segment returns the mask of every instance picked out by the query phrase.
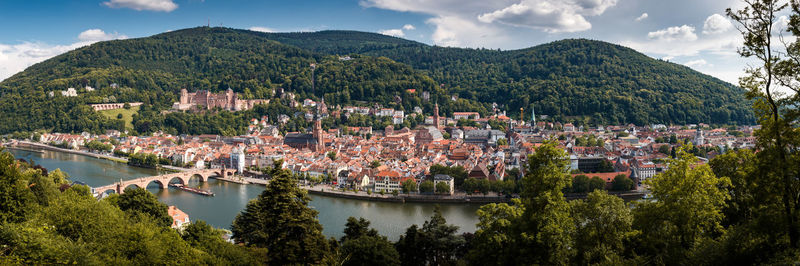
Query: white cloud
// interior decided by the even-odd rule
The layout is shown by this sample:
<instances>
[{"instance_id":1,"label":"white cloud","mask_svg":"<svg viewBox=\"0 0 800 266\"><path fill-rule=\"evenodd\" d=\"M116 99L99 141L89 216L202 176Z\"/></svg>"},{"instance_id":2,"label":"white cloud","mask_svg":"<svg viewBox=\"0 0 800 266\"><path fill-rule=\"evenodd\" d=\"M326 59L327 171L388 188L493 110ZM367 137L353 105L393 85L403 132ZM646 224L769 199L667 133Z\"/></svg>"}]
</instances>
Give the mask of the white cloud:
<instances>
[{"instance_id":1,"label":"white cloud","mask_svg":"<svg viewBox=\"0 0 800 266\"><path fill-rule=\"evenodd\" d=\"M24 42L17 44L0 44L0 81L1 81L19 72L32 65L69 51L100 41L115 39L123 39L128 37L119 33L108 34L99 29L90 29L82 32L78 36L78 42L66 45L55 45L39 42Z\"/></svg>"},{"instance_id":2,"label":"white cloud","mask_svg":"<svg viewBox=\"0 0 800 266\"><path fill-rule=\"evenodd\" d=\"M714 14L706 18L704 23L703 30L703 34L718 34L726 32L734 27L728 19L723 16L719 14Z\"/></svg>"},{"instance_id":3,"label":"white cloud","mask_svg":"<svg viewBox=\"0 0 800 266\"><path fill-rule=\"evenodd\" d=\"M253 31L263 32L270 33L276 32L276 30L272 29L272 28L256 26L254 26L249 28L248 29L248 30Z\"/></svg>"},{"instance_id":4,"label":"white cloud","mask_svg":"<svg viewBox=\"0 0 800 266\"><path fill-rule=\"evenodd\" d=\"M405 24L402 28L405 30L414 30L416 29L414 25L409 24Z\"/></svg>"},{"instance_id":5,"label":"white cloud","mask_svg":"<svg viewBox=\"0 0 800 266\"><path fill-rule=\"evenodd\" d=\"M585 17L601 15L607 9L616 5L617 0L503 0L481 1L446 0L361 0L359 5L370 8L378 8L402 12L411 12L420 13L433 16L425 22L435 27L431 37L435 44L447 46L478 47L508 47L511 40L517 37L512 29L516 27L535 29L550 33L587 31L592 26Z\"/></svg>"},{"instance_id":6,"label":"white cloud","mask_svg":"<svg viewBox=\"0 0 800 266\"><path fill-rule=\"evenodd\" d=\"M77 36L80 41L90 42L103 41L117 39L126 39L129 38L125 35L118 34L117 32L111 33L107 33L100 29L90 29L82 32Z\"/></svg>"},{"instance_id":7,"label":"white cloud","mask_svg":"<svg viewBox=\"0 0 800 266\"><path fill-rule=\"evenodd\" d=\"M642 13L640 16L634 20L638 22L643 20L649 17L648 13Z\"/></svg>"},{"instance_id":8,"label":"white cloud","mask_svg":"<svg viewBox=\"0 0 800 266\"><path fill-rule=\"evenodd\" d=\"M590 29L591 25L583 16L561 6L547 1L534 1L531 3L521 2L493 12L479 15L478 20L482 22L489 23L497 22L509 25L543 30L547 32L571 32L584 31Z\"/></svg>"},{"instance_id":9,"label":"white cloud","mask_svg":"<svg viewBox=\"0 0 800 266\"><path fill-rule=\"evenodd\" d=\"M405 34L402 29L390 29L386 30L381 30L377 32L384 35L385 35L397 37L404 37L405 35Z\"/></svg>"},{"instance_id":10,"label":"white cloud","mask_svg":"<svg viewBox=\"0 0 800 266\"><path fill-rule=\"evenodd\" d=\"M708 64L706 60L702 59L699 59L695 60L689 61L683 64L689 67L706 66L706 65L710 66L712 65Z\"/></svg>"},{"instance_id":11,"label":"white cloud","mask_svg":"<svg viewBox=\"0 0 800 266\"><path fill-rule=\"evenodd\" d=\"M461 18L456 16L442 16L427 20L426 23L434 25L436 27L431 37L434 43L440 46L463 47L471 47L475 48L482 47L499 47L507 43L511 40L508 33L494 25L482 23L476 23L470 20Z\"/></svg>"},{"instance_id":12,"label":"white cloud","mask_svg":"<svg viewBox=\"0 0 800 266\"><path fill-rule=\"evenodd\" d=\"M178 5L171 0L112 0L105 2L103 4L111 8L128 8L140 11L144 10L166 12L170 12L178 8Z\"/></svg>"},{"instance_id":13,"label":"white cloud","mask_svg":"<svg viewBox=\"0 0 800 266\"><path fill-rule=\"evenodd\" d=\"M680 26L676 26L648 33L647 36L650 39L668 41L692 41L697 40L697 36L695 33L695 28L691 26L685 25Z\"/></svg>"}]
</instances>

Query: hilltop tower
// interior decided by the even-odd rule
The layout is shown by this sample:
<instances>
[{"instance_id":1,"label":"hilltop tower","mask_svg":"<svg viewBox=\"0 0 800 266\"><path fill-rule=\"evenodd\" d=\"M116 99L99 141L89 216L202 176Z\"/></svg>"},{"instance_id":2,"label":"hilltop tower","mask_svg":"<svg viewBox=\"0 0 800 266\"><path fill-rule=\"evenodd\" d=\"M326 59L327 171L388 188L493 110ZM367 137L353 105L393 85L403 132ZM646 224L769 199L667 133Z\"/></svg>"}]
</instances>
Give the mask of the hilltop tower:
<instances>
[{"instance_id":1,"label":"hilltop tower","mask_svg":"<svg viewBox=\"0 0 800 266\"><path fill-rule=\"evenodd\" d=\"M187 104L189 103L189 99L188 92L186 88L182 88L181 90L180 99L180 104Z\"/></svg>"}]
</instances>

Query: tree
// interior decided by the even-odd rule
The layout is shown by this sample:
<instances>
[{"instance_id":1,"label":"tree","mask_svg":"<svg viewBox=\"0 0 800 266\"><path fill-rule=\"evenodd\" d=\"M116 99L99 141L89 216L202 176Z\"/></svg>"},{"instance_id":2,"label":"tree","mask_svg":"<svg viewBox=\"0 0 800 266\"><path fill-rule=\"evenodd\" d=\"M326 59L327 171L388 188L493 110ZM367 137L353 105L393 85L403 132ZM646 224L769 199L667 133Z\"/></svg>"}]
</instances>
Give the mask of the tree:
<instances>
[{"instance_id":1,"label":"tree","mask_svg":"<svg viewBox=\"0 0 800 266\"><path fill-rule=\"evenodd\" d=\"M0 151L0 224L22 220L30 210L29 204L33 198L28 189L27 179L14 164L14 157L9 153L4 151Z\"/></svg>"},{"instance_id":2,"label":"tree","mask_svg":"<svg viewBox=\"0 0 800 266\"><path fill-rule=\"evenodd\" d=\"M571 254L569 247L571 242L572 220L569 214L569 206L563 196L562 189L570 185L571 181L568 172L567 154L553 142L546 142L528 157L526 174L523 180L522 202L525 207L521 220L520 231L526 233L520 235L518 256L510 257L510 262L541 264L566 264Z\"/></svg>"},{"instance_id":3,"label":"tree","mask_svg":"<svg viewBox=\"0 0 800 266\"><path fill-rule=\"evenodd\" d=\"M612 182L612 190L617 191L626 191L633 190L635 186L634 181L630 178L623 174L621 174L616 176Z\"/></svg>"},{"instance_id":4,"label":"tree","mask_svg":"<svg viewBox=\"0 0 800 266\"><path fill-rule=\"evenodd\" d=\"M497 140L496 144L499 146L508 145L508 141L505 138L501 138Z\"/></svg>"},{"instance_id":5,"label":"tree","mask_svg":"<svg viewBox=\"0 0 800 266\"><path fill-rule=\"evenodd\" d=\"M411 179L405 179L401 184L402 189L403 193L408 194L411 192L413 192L417 191L417 185L415 180Z\"/></svg>"},{"instance_id":6,"label":"tree","mask_svg":"<svg viewBox=\"0 0 800 266\"><path fill-rule=\"evenodd\" d=\"M632 228L633 218L629 208L622 199L608 194L604 191L596 190L588 194L586 200L576 200L571 202L571 210L576 230L574 231L573 236L576 251L573 263L581 265L604 264L626 264L621 261L626 249L625 243L637 234Z\"/></svg>"},{"instance_id":7,"label":"tree","mask_svg":"<svg viewBox=\"0 0 800 266\"><path fill-rule=\"evenodd\" d=\"M602 179L596 176L595 176L591 178L590 178L588 187L589 187L588 191L591 192L591 191L600 190L604 190L606 186L606 182Z\"/></svg>"},{"instance_id":8,"label":"tree","mask_svg":"<svg viewBox=\"0 0 800 266\"><path fill-rule=\"evenodd\" d=\"M419 189L421 193L429 193L434 192L434 185L432 181L428 180L424 181L420 184Z\"/></svg>"},{"instance_id":9,"label":"tree","mask_svg":"<svg viewBox=\"0 0 800 266\"><path fill-rule=\"evenodd\" d=\"M123 107L125 110L129 110L131 107L132 106L128 103L124 103L123 106Z\"/></svg>"},{"instance_id":10,"label":"tree","mask_svg":"<svg viewBox=\"0 0 800 266\"><path fill-rule=\"evenodd\" d=\"M292 264L313 264L320 263L329 252L329 243L322 234L322 228L316 217L318 212L308 207L309 198L304 190L298 187L286 169L275 169L275 174L263 192L255 199L248 203L245 210L234 219L231 231L236 242L249 246L267 249L267 255L266 262L279 265Z\"/></svg>"},{"instance_id":11,"label":"tree","mask_svg":"<svg viewBox=\"0 0 800 266\"><path fill-rule=\"evenodd\" d=\"M603 159L600 163L598 167L598 172L602 173L613 172L614 170L614 166L610 161Z\"/></svg>"},{"instance_id":12,"label":"tree","mask_svg":"<svg viewBox=\"0 0 800 266\"><path fill-rule=\"evenodd\" d=\"M337 157L337 153L334 151L329 151L327 154L327 156L330 160L335 161Z\"/></svg>"},{"instance_id":13,"label":"tree","mask_svg":"<svg viewBox=\"0 0 800 266\"><path fill-rule=\"evenodd\" d=\"M458 230L458 226L447 224L445 219L442 215L438 204L434 209L434 214L430 219L424 223L421 229L414 225L408 228L395 245L402 261L402 265L449 265L454 263L457 259L457 254L461 252L465 244L463 236L456 234Z\"/></svg>"},{"instance_id":14,"label":"tree","mask_svg":"<svg viewBox=\"0 0 800 266\"><path fill-rule=\"evenodd\" d=\"M667 155L669 155L670 147L670 146L665 144L660 146L659 145L658 152Z\"/></svg>"},{"instance_id":15,"label":"tree","mask_svg":"<svg viewBox=\"0 0 800 266\"><path fill-rule=\"evenodd\" d=\"M507 262L513 261L515 256L517 256L517 245L521 240L518 235L519 231L520 219L525 209L522 203L519 199L513 199L512 204L502 203L492 203L481 206L477 213L479 220L472 245L467 257L470 264L479 265L503 265Z\"/></svg>"},{"instance_id":16,"label":"tree","mask_svg":"<svg viewBox=\"0 0 800 266\"><path fill-rule=\"evenodd\" d=\"M381 164L379 161L375 160L371 162L370 163L370 168L374 168L373 169L378 167L382 165Z\"/></svg>"},{"instance_id":17,"label":"tree","mask_svg":"<svg viewBox=\"0 0 800 266\"><path fill-rule=\"evenodd\" d=\"M435 192L439 194L450 194L450 186L445 182L437 182L435 186Z\"/></svg>"},{"instance_id":18,"label":"tree","mask_svg":"<svg viewBox=\"0 0 800 266\"><path fill-rule=\"evenodd\" d=\"M341 260L344 261L343 265L400 265L400 259L397 251L389 240L384 236L378 235L378 232L374 229L369 228L370 222L363 218L356 219L353 217L349 217L345 226L345 235L341 240Z\"/></svg>"},{"instance_id":19,"label":"tree","mask_svg":"<svg viewBox=\"0 0 800 266\"><path fill-rule=\"evenodd\" d=\"M128 213L134 217L141 214L148 216L157 224L163 227L168 227L172 225L173 221L172 217L168 213L168 206L165 204L160 202L157 197L145 189L137 187L133 188L130 187L125 189L124 193L120 195L116 202L117 206L122 210Z\"/></svg>"},{"instance_id":20,"label":"tree","mask_svg":"<svg viewBox=\"0 0 800 266\"><path fill-rule=\"evenodd\" d=\"M678 158L668 162L668 170L644 182L650 187L652 198L644 201L634 210L634 226L642 232L637 249L639 254L649 256L651 260L658 261L668 264L681 264L687 260L689 256L688 251L694 249L696 244L723 231L721 224L725 202L729 197L722 188L730 185L729 179L722 177L716 177L708 165L695 166L696 158L685 150L690 149L691 144L685 144L678 149Z\"/></svg>"},{"instance_id":21,"label":"tree","mask_svg":"<svg viewBox=\"0 0 800 266\"><path fill-rule=\"evenodd\" d=\"M573 178L572 183L572 192L577 193L585 193L589 192L589 183L590 181L588 176L584 175L578 175Z\"/></svg>"},{"instance_id":22,"label":"tree","mask_svg":"<svg viewBox=\"0 0 800 266\"><path fill-rule=\"evenodd\" d=\"M487 195L491 189L492 187L492 183L486 178L480 178L482 179L477 179L477 190L481 192L483 195Z\"/></svg>"},{"instance_id":23,"label":"tree","mask_svg":"<svg viewBox=\"0 0 800 266\"><path fill-rule=\"evenodd\" d=\"M757 63L750 66L746 69L748 75L740 79L739 86L748 90L746 95L753 103L756 115L761 128L755 132L759 173L764 179L756 181L780 196L785 232L789 239L789 247L800 248L800 223L797 216L800 211L800 199L796 196L800 191L800 183L798 176L800 165L796 148L800 145L800 131L796 130L796 124L800 119L800 112L796 108L800 100L800 80L798 76L800 65L797 60L800 56L800 43L796 39L788 40L782 35L789 32L795 37L800 35L800 4L791 0L791 17L786 29L779 28L782 18L777 15L789 5L785 1L763 0L744 0L745 8L738 10L726 9L727 15L738 23L744 40L744 46L737 51L742 57L755 59ZM787 88L795 93L793 97L781 92L778 87Z\"/></svg>"}]
</instances>

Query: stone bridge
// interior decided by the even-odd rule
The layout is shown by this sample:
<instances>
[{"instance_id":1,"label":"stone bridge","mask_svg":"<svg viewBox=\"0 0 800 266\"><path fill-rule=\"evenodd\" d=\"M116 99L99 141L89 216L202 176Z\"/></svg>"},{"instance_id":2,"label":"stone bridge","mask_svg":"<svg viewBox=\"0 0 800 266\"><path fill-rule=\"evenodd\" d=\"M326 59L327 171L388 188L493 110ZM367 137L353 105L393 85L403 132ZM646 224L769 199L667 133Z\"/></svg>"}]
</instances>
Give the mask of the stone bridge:
<instances>
[{"instance_id":1,"label":"stone bridge","mask_svg":"<svg viewBox=\"0 0 800 266\"><path fill-rule=\"evenodd\" d=\"M162 175L138 178L124 181L120 181L116 183L104 186L96 187L92 188L92 193L98 195L108 191L112 191L118 194L122 194L127 187L132 186L142 188L146 188L151 182L155 182L162 189L167 188L168 184L174 179L178 179L182 185L187 185L191 178L199 178L201 182L206 182L209 177L216 176L221 177L224 179L234 174L237 171L234 169L203 169Z\"/></svg>"}]
</instances>

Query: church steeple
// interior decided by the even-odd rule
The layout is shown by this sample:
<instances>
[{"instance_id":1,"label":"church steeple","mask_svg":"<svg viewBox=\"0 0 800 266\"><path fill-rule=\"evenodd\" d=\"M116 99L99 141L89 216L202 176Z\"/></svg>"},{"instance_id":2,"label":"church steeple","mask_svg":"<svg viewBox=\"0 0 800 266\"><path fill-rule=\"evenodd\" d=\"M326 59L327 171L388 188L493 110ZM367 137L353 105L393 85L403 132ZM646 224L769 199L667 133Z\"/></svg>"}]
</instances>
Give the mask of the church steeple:
<instances>
[{"instance_id":1,"label":"church steeple","mask_svg":"<svg viewBox=\"0 0 800 266\"><path fill-rule=\"evenodd\" d=\"M316 141L315 151L318 152L324 152L324 148L325 148L322 129L321 122L321 108L317 108L315 116L315 119L313 131L313 136ZM323 102L324 104L324 99Z\"/></svg>"},{"instance_id":2,"label":"church steeple","mask_svg":"<svg viewBox=\"0 0 800 266\"><path fill-rule=\"evenodd\" d=\"M439 112L438 102L436 102L434 108L433 120L434 126L438 129L440 129Z\"/></svg>"}]
</instances>

